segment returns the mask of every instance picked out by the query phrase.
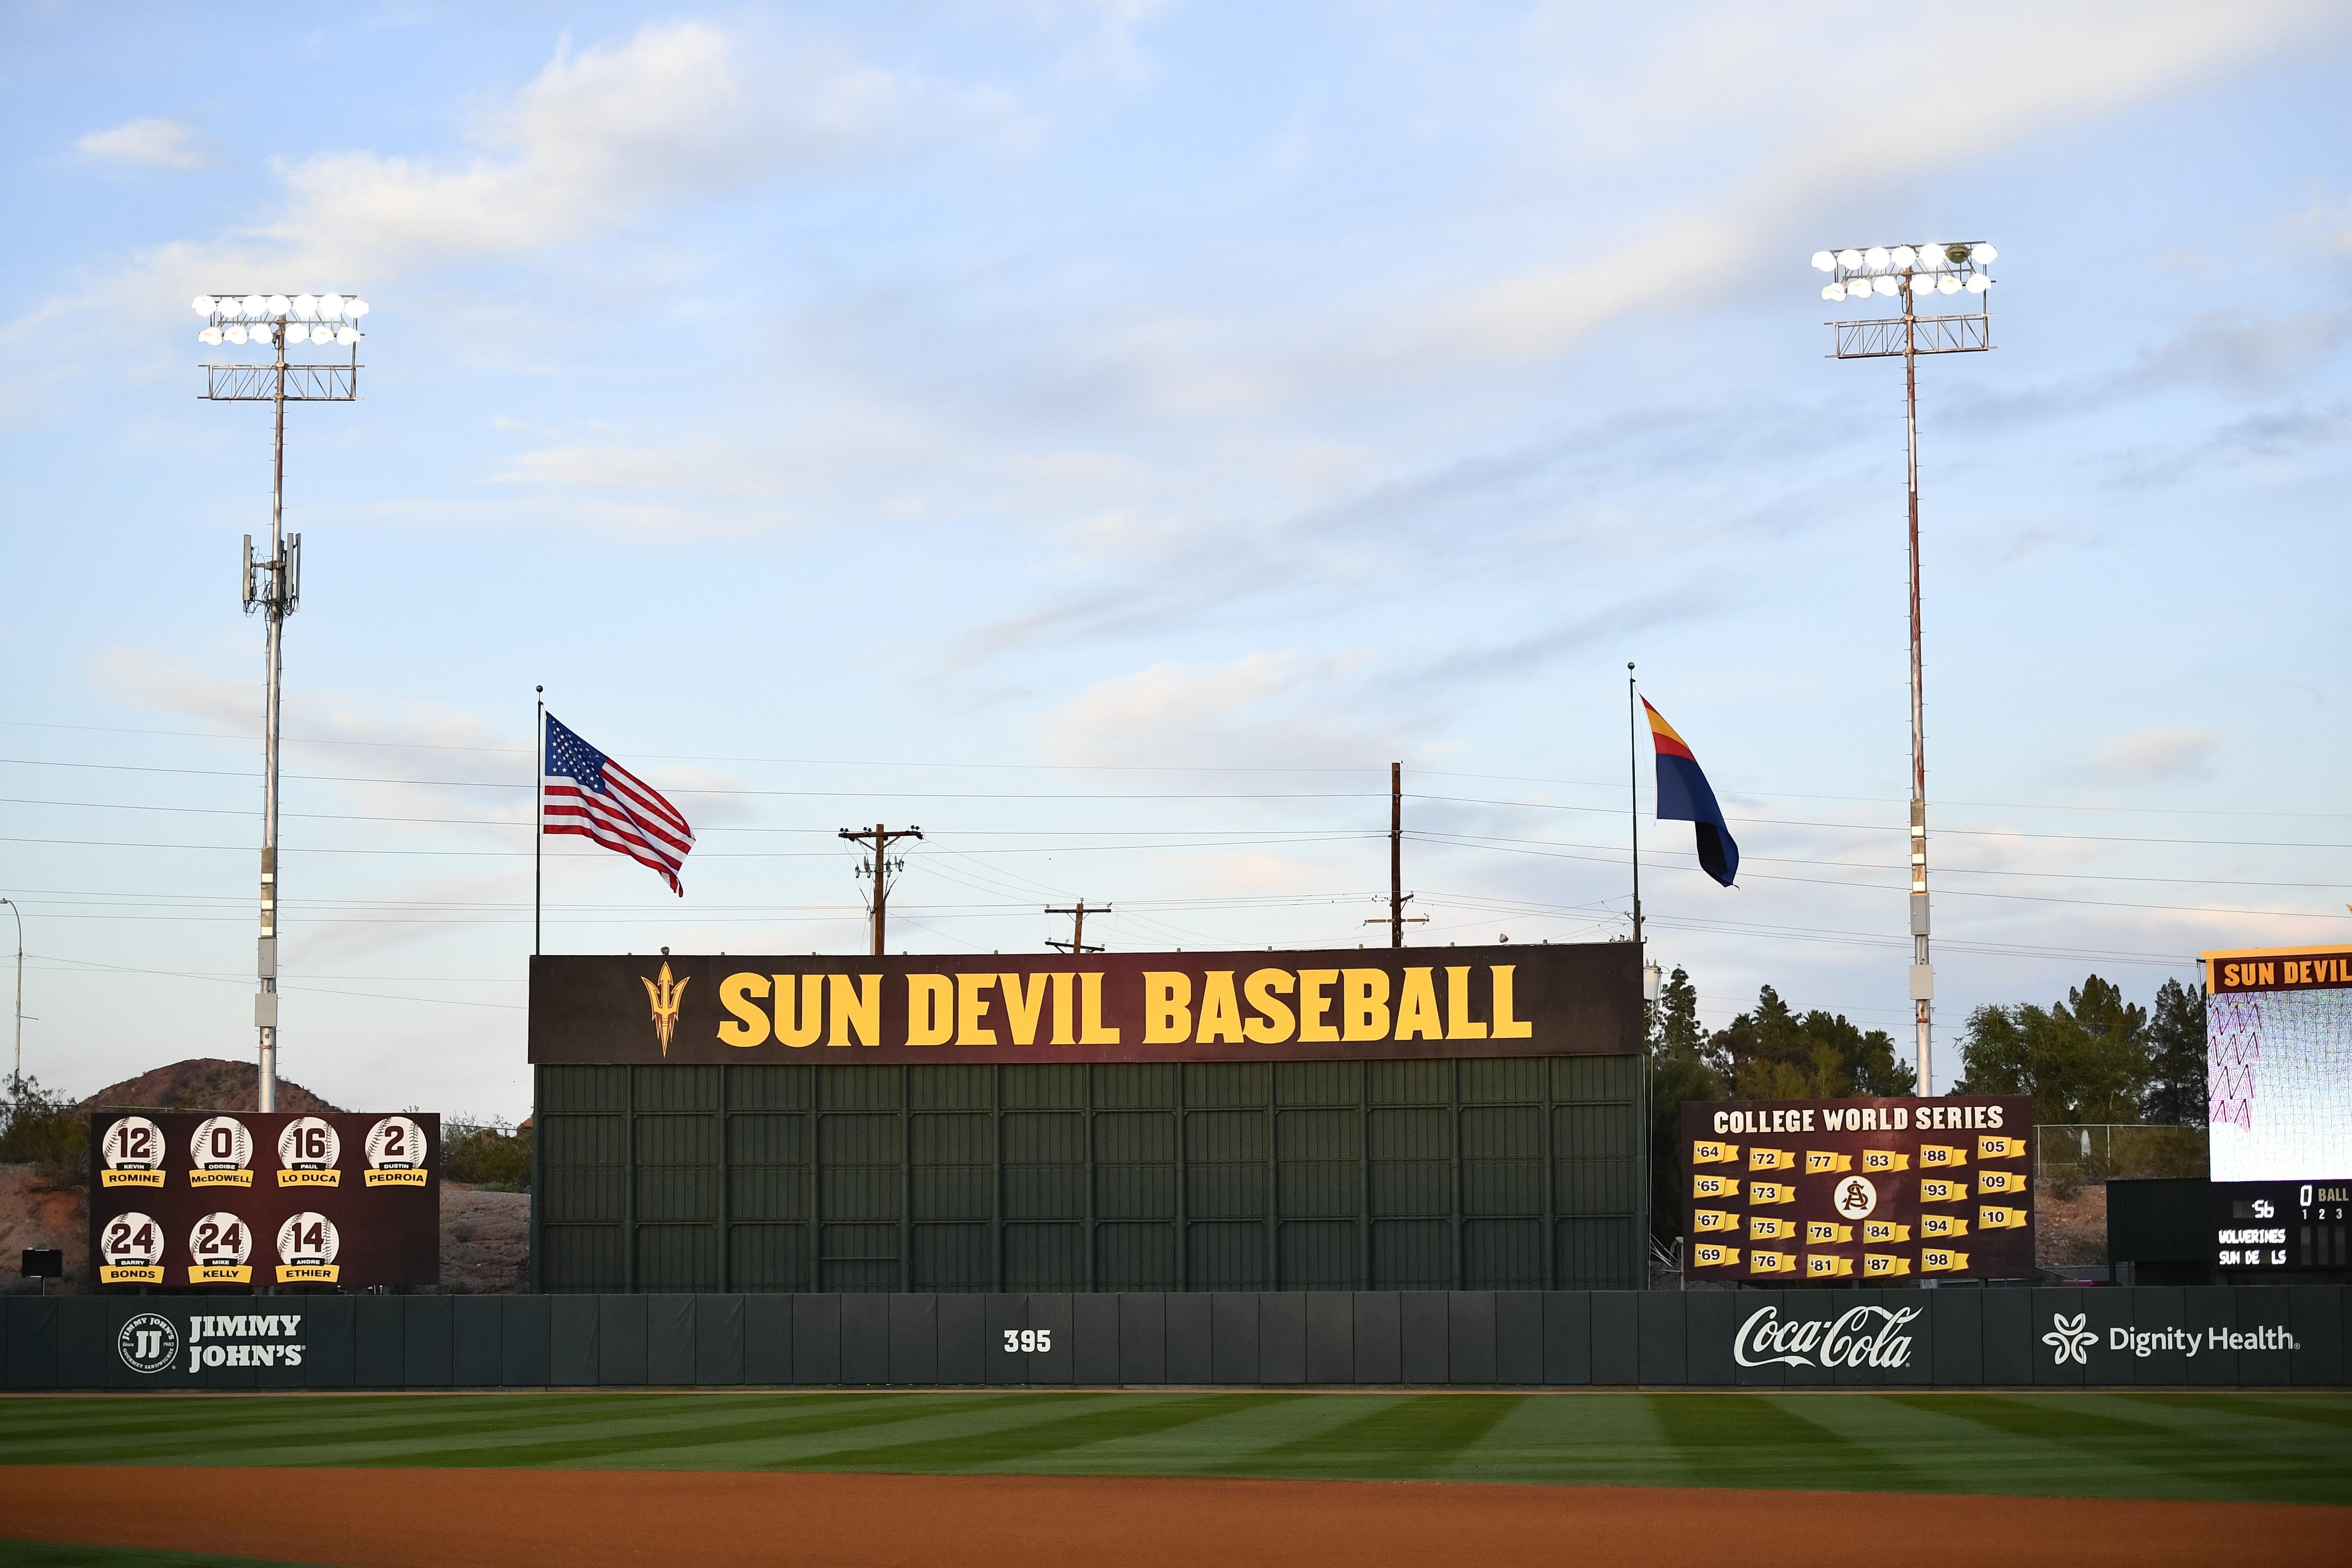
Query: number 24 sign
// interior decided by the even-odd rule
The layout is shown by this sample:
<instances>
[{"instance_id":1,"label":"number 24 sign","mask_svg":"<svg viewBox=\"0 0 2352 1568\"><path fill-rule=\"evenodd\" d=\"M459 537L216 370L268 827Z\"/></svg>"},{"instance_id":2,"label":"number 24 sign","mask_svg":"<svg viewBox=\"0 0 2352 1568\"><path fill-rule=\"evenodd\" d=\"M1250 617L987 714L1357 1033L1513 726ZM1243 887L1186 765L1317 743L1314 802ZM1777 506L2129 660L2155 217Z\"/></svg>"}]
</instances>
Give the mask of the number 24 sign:
<instances>
[{"instance_id":1,"label":"number 24 sign","mask_svg":"<svg viewBox=\"0 0 2352 1568\"><path fill-rule=\"evenodd\" d=\"M1048 1329L1028 1330L1008 1330L1002 1331L1003 1338L1003 1352L1010 1353L1031 1353L1051 1352L1052 1331Z\"/></svg>"}]
</instances>

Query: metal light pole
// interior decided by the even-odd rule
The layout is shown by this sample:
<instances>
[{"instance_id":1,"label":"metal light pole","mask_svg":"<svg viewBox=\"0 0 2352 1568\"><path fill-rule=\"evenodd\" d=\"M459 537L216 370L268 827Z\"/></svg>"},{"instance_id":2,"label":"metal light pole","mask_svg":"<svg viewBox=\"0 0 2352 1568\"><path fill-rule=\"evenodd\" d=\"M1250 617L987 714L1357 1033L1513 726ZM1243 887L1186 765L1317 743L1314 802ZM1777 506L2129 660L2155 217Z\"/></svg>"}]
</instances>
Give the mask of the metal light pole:
<instances>
[{"instance_id":1,"label":"metal light pole","mask_svg":"<svg viewBox=\"0 0 2352 1568\"><path fill-rule=\"evenodd\" d=\"M275 1110L278 1029L278 873L282 639L285 618L299 605L300 535L283 531L285 415L289 401L356 401L358 321L369 312L365 300L334 295L257 295L197 297L191 304L207 323L198 335L205 346L246 345L274 350L274 359L258 363L207 364L206 401L270 402L274 414L270 550L267 559L256 560L251 534L245 537L242 589L245 612L262 611L266 618L265 763L255 1023L258 1035L258 1110ZM350 349L349 363L291 364L288 348L305 342Z\"/></svg>"},{"instance_id":2,"label":"metal light pole","mask_svg":"<svg viewBox=\"0 0 2352 1568\"><path fill-rule=\"evenodd\" d=\"M14 1065L10 1083L10 1092L12 1097L21 1092L22 1074L23 971L24 958L21 910L11 899L0 897L0 903L7 906L16 919L16 933L15 1030Z\"/></svg>"},{"instance_id":3,"label":"metal light pole","mask_svg":"<svg viewBox=\"0 0 2352 1568\"><path fill-rule=\"evenodd\" d=\"M1933 1094L1931 1031L1933 989L1927 879L1920 533L1916 365L1919 355L1990 351L1989 266L1998 256L1994 247L1983 241L1816 252L1812 266L1832 275L1822 296L1832 302L1876 299L1901 300L1901 316L1832 321L1834 358L1902 357L1905 364L1908 548L1909 677L1912 747L1910 819L1910 929L1916 948L1908 979L1916 1009L1917 1089L1922 1095ZM1956 297L1964 292L1976 297L1975 311L1922 316L1917 309L1930 293Z\"/></svg>"}]
</instances>

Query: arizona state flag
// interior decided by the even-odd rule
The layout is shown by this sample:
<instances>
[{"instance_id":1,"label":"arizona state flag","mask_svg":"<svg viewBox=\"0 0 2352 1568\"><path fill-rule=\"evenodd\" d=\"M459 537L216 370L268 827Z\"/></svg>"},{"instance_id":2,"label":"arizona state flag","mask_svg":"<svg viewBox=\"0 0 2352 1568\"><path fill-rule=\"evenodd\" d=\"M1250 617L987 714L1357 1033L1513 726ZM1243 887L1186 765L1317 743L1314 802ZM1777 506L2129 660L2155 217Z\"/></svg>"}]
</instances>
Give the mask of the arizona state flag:
<instances>
[{"instance_id":1,"label":"arizona state flag","mask_svg":"<svg viewBox=\"0 0 2352 1568\"><path fill-rule=\"evenodd\" d=\"M1645 698L1642 700L1653 734L1656 765L1656 817L1660 820L1690 820L1695 826L1697 855L1703 868L1723 886L1733 886L1738 864L1738 852L1708 782L1687 744Z\"/></svg>"}]
</instances>

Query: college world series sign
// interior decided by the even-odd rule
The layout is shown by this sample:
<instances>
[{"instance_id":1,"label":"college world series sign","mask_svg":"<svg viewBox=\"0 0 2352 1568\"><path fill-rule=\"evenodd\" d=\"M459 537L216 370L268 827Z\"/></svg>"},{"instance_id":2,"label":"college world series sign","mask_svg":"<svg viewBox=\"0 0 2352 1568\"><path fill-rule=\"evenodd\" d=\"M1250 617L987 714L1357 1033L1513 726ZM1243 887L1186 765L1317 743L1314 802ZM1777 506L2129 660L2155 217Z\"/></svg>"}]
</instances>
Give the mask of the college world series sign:
<instances>
[{"instance_id":1,"label":"college world series sign","mask_svg":"<svg viewBox=\"0 0 2352 1568\"><path fill-rule=\"evenodd\" d=\"M532 958L529 1039L532 1063L966 1062L1200 1061L1636 1054L1641 1047L1639 951L1628 943L1139 954L849 957L544 956Z\"/></svg>"},{"instance_id":2,"label":"college world series sign","mask_svg":"<svg viewBox=\"0 0 2352 1568\"><path fill-rule=\"evenodd\" d=\"M2020 1279L2033 1275L2032 1117L2030 1097L1954 1097L1930 1099L1686 1102L1680 1108L1687 1278L1767 1282L1906 1283L1922 1278Z\"/></svg>"},{"instance_id":3,"label":"college world series sign","mask_svg":"<svg viewBox=\"0 0 2352 1568\"><path fill-rule=\"evenodd\" d=\"M349 1287L433 1285L438 1282L439 1118L430 1113L308 1115L115 1111L92 1115L89 1256L100 1286Z\"/></svg>"}]
</instances>

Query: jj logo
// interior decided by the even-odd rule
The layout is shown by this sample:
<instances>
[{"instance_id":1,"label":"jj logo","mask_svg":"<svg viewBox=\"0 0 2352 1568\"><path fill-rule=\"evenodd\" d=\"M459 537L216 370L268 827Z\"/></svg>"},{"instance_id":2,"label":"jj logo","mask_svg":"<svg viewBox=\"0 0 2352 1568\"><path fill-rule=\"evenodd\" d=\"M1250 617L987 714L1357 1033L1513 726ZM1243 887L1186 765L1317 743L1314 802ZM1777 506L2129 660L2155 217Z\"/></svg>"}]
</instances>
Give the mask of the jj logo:
<instances>
[{"instance_id":1,"label":"jj logo","mask_svg":"<svg viewBox=\"0 0 2352 1568\"><path fill-rule=\"evenodd\" d=\"M1891 1310L1874 1306L1855 1306L1833 1320L1780 1321L1777 1307L1766 1306L1748 1317L1734 1339L1735 1360L1742 1366L1779 1365L1897 1369L1907 1366L1912 1340L1896 1331L1922 1314L1919 1307Z\"/></svg>"},{"instance_id":2,"label":"jj logo","mask_svg":"<svg viewBox=\"0 0 2352 1568\"><path fill-rule=\"evenodd\" d=\"M140 1313L126 1321L118 1336L118 1352L124 1364L133 1372L152 1374L170 1368L177 1358L180 1342L179 1331L170 1321L154 1313Z\"/></svg>"}]
</instances>

